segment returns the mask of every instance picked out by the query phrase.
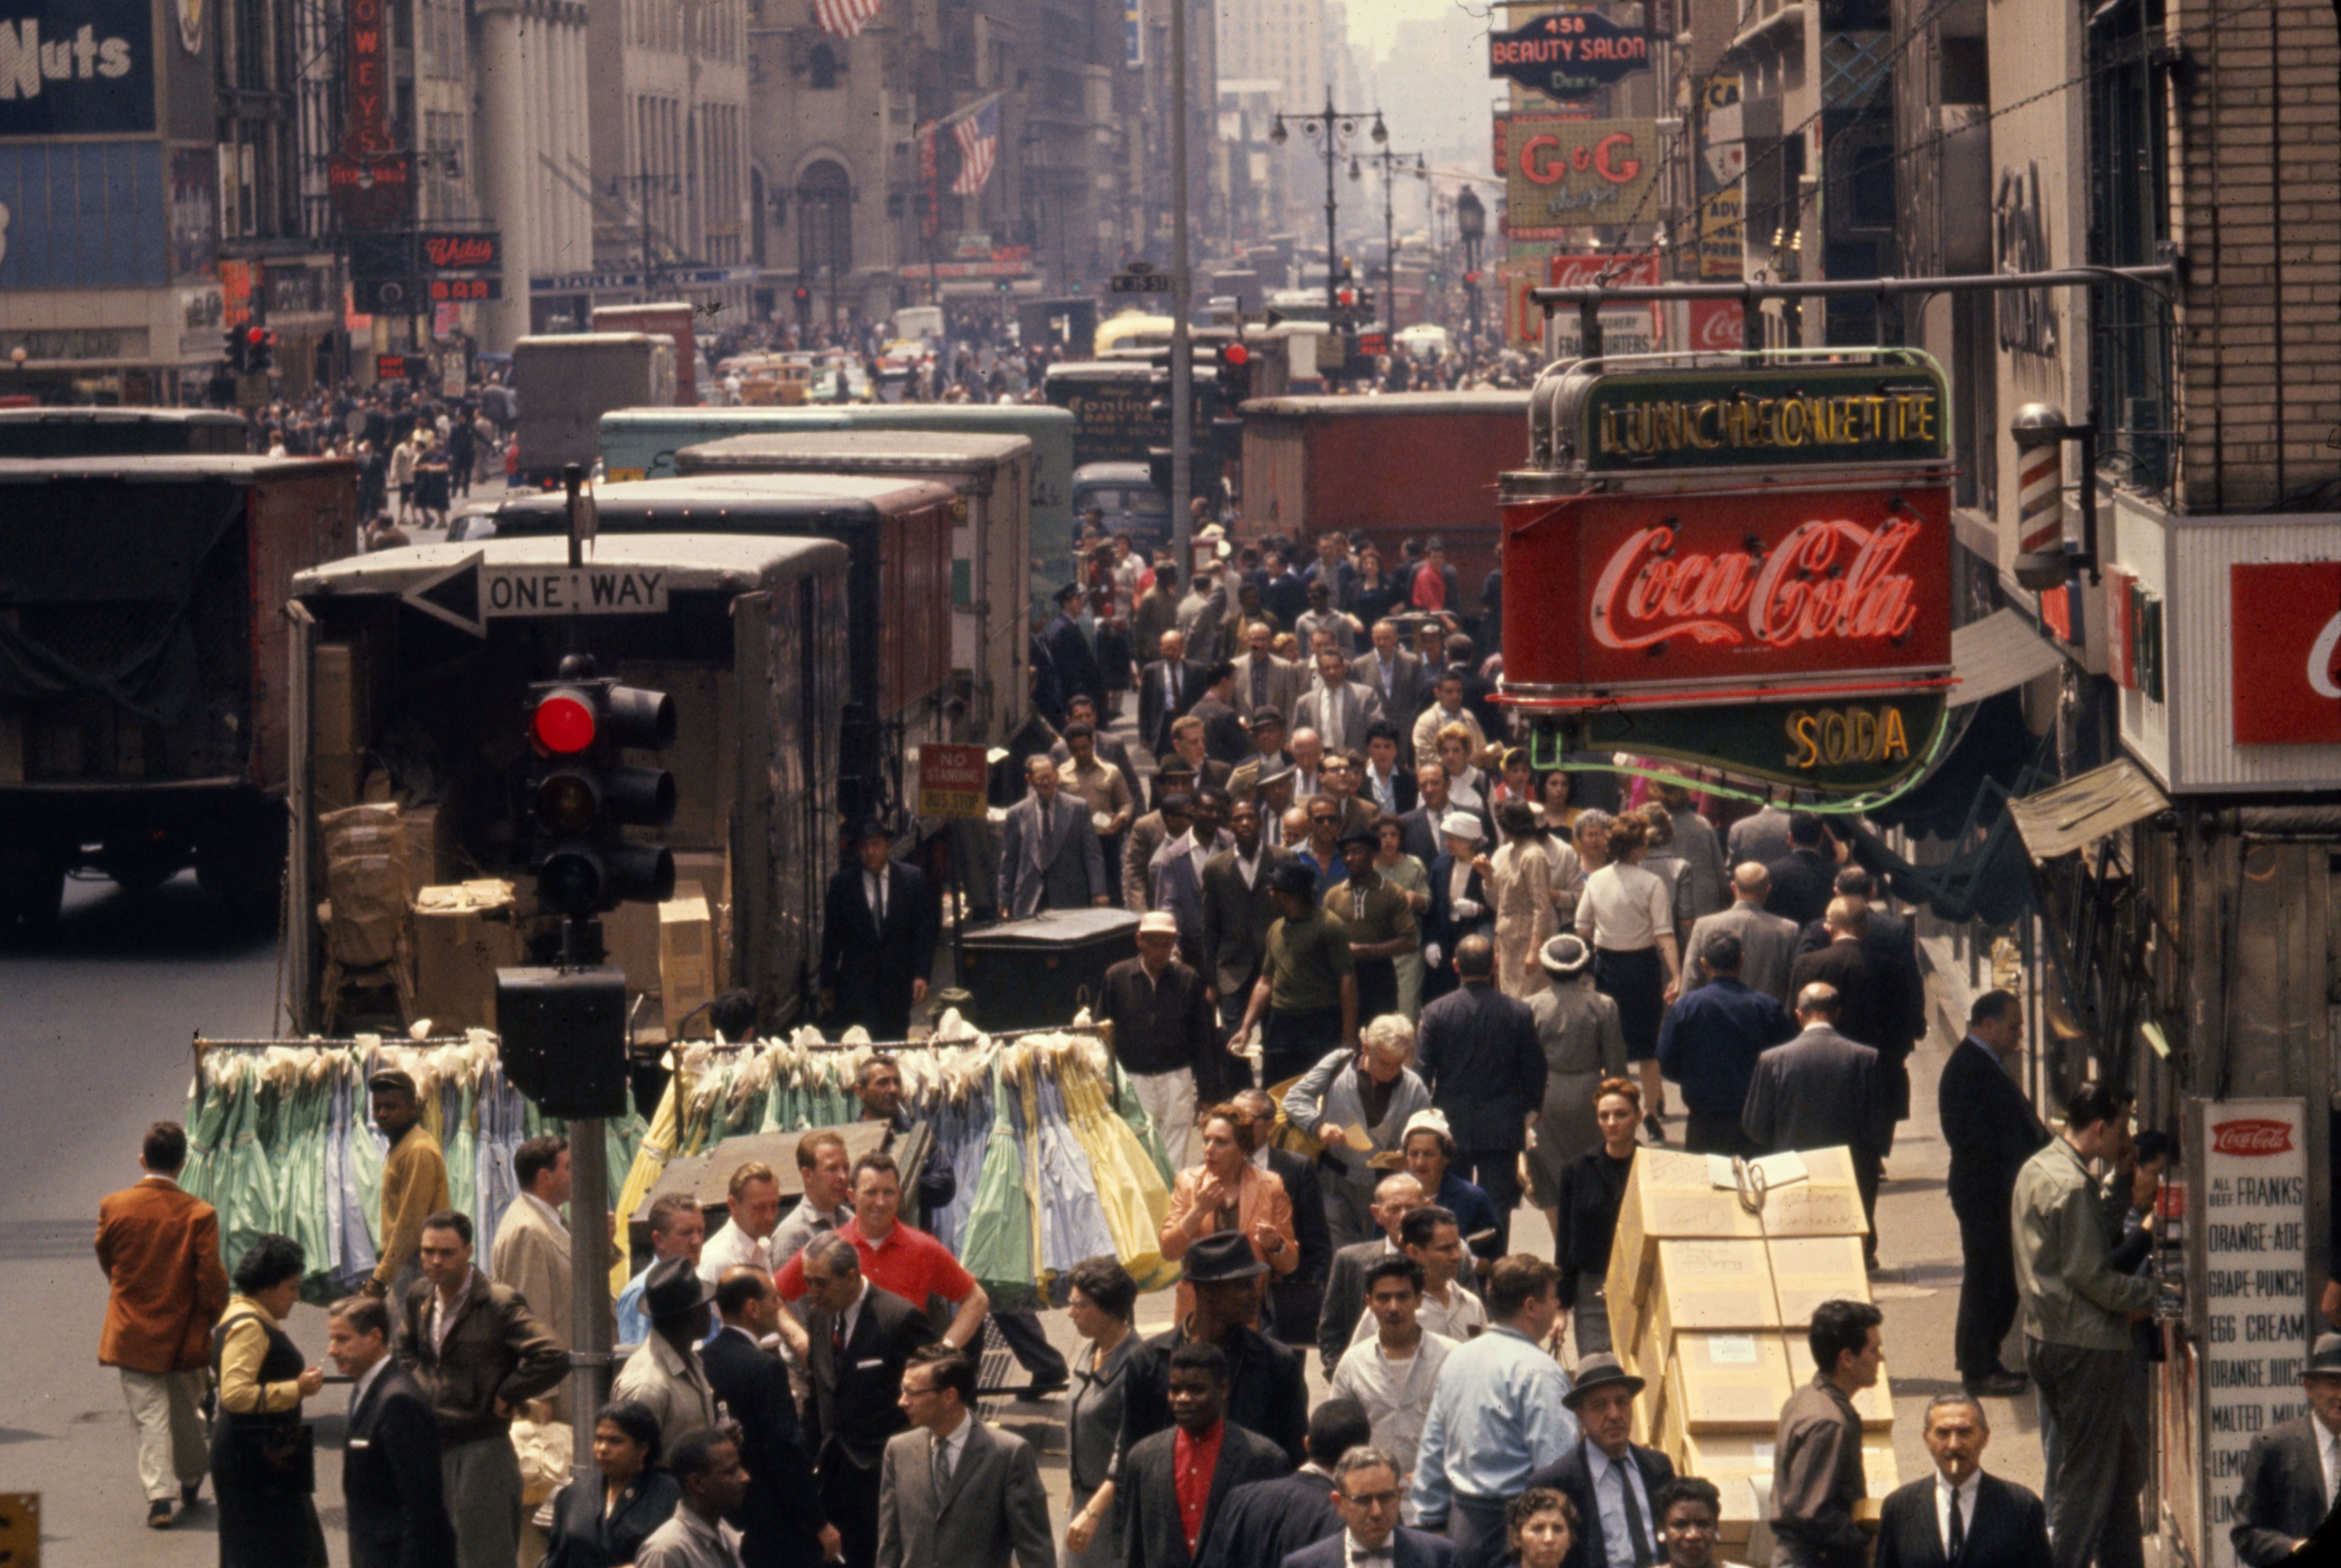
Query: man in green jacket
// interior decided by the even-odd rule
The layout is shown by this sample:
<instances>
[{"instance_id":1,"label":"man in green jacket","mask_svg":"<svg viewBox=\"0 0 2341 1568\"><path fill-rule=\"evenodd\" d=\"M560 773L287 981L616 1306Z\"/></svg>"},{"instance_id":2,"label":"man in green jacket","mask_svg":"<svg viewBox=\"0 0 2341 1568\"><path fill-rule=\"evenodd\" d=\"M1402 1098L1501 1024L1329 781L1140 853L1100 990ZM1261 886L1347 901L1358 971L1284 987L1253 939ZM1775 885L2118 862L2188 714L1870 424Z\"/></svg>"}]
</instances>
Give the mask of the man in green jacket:
<instances>
[{"instance_id":1,"label":"man in green jacket","mask_svg":"<svg viewBox=\"0 0 2341 1568\"><path fill-rule=\"evenodd\" d=\"M2124 1366L2130 1342L2129 1325L2151 1310L2157 1288L2150 1280L2116 1272L2109 1259L2111 1239L2089 1161L2119 1162L2129 1140L2128 1104L2104 1084L2083 1085L2067 1102L2064 1129L2018 1171L2012 1201L2013 1241L2029 1370L2057 1425L2058 1447L2050 1523L2056 1568L2139 1568L2143 1543L2137 1503L2144 1480L2144 1457L2124 1410Z\"/></svg>"}]
</instances>

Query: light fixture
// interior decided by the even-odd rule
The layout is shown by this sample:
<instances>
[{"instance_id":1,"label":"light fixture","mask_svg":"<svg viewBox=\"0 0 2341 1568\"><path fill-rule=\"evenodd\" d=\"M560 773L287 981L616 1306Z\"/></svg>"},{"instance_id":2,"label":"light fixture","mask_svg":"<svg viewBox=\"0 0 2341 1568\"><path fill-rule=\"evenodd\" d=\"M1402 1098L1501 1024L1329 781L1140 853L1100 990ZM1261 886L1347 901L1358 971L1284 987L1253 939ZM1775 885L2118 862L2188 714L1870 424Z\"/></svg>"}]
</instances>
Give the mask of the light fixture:
<instances>
[{"instance_id":1,"label":"light fixture","mask_svg":"<svg viewBox=\"0 0 2341 1568\"><path fill-rule=\"evenodd\" d=\"M1270 139L1275 144L1280 146L1285 145L1289 141L1289 133L1281 115L1276 117Z\"/></svg>"},{"instance_id":2,"label":"light fixture","mask_svg":"<svg viewBox=\"0 0 2341 1568\"><path fill-rule=\"evenodd\" d=\"M1353 155L1349 173L1349 178L1354 183L1361 180L1361 167L1357 158Z\"/></svg>"},{"instance_id":3,"label":"light fixture","mask_svg":"<svg viewBox=\"0 0 2341 1568\"><path fill-rule=\"evenodd\" d=\"M1371 130L1371 139L1378 144L1388 143L1389 136L1385 124L1380 112L1378 110Z\"/></svg>"}]
</instances>

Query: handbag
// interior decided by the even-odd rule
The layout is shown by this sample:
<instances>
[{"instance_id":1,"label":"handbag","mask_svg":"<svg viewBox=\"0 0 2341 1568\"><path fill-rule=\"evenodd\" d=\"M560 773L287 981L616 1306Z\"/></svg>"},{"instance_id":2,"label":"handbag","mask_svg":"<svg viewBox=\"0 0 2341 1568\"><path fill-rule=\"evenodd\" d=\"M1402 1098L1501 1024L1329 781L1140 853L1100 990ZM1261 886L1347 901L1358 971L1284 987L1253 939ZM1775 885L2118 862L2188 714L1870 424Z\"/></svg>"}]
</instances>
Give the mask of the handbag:
<instances>
[{"instance_id":1,"label":"handbag","mask_svg":"<svg viewBox=\"0 0 2341 1568\"><path fill-rule=\"evenodd\" d=\"M246 1459L246 1474L277 1490L311 1494L315 1491L314 1428L308 1423L240 1423L231 1429Z\"/></svg>"}]
</instances>

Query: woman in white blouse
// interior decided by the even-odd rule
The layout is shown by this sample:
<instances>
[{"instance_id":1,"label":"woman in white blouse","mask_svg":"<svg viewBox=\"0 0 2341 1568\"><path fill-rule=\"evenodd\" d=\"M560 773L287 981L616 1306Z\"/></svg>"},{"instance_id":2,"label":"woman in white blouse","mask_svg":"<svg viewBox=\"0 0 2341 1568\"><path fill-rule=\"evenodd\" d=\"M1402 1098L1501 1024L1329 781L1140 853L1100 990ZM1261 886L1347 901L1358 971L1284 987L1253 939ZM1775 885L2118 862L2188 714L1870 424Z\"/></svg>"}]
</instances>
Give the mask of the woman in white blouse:
<instances>
[{"instance_id":1,"label":"woman in white blouse","mask_svg":"<svg viewBox=\"0 0 2341 1568\"><path fill-rule=\"evenodd\" d=\"M1639 864L1647 851L1648 818L1640 809L1620 812L1608 827L1609 863L1589 875L1575 914L1578 934L1596 950L1595 969L1598 988L1616 1001L1630 1061L1639 1063L1647 1108L1643 1125L1655 1142L1663 1143L1663 1084L1656 1057L1666 993L1679 973L1671 892L1664 880Z\"/></svg>"}]
</instances>

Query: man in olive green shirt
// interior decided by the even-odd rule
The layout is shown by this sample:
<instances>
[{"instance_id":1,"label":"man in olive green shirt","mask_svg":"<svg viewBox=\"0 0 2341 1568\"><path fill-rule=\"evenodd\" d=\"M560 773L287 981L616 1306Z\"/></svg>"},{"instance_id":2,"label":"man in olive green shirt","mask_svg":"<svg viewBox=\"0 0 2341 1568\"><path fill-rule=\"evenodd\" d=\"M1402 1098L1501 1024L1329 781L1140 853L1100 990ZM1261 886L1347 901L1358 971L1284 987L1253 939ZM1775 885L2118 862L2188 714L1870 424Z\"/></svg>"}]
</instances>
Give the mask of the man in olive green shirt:
<instances>
[{"instance_id":1,"label":"man in olive green shirt","mask_svg":"<svg viewBox=\"0 0 2341 1568\"><path fill-rule=\"evenodd\" d=\"M1404 891L1380 875L1373 864L1380 839L1371 828L1348 829L1340 841L1348 877L1325 892L1322 908L1346 931L1355 968L1359 1018L1367 1021L1398 1010L1397 958L1420 946L1411 904Z\"/></svg>"},{"instance_id":2,"label":"man in olive green shirt","mask_svg":"<svg viewBox=\"0 0 2341 1568\"><path fill-rule=\"evenodd\" d=\"M2145 1479L2144 1457L2125 1410L2129 1325L2155 1305L2156 1285L2113 1268L2105 1212L2088 1161L2119 1162L2129 1141L2127 1103L2107 1087L2084 1084L2068 1101L2063 1132L2020 1167L2010 1207L2028 1368L2059 1434L2049 1523L2056 1568L2122 1568L2143 1561L2137 1500Z\"/></svg>"},{"instance_id":3,"label":"man in olive green shirt","mask_svg":"<svg viewBox=\"0 0 2341 1568\"><path fill-rule=\"evenodd\" d=\"M1278 867L1271 876L1272 898L1279 915L1268 931L1261 973L1230 1049L1243 1051L1264 1011L1262 1082L1272 1087L1300 1076L1335 1048L1356 1049L1359 1026L1358 987L1350 934L1317 902L1315 871L1295 860Z\"/></svg>"}]
</instances>

